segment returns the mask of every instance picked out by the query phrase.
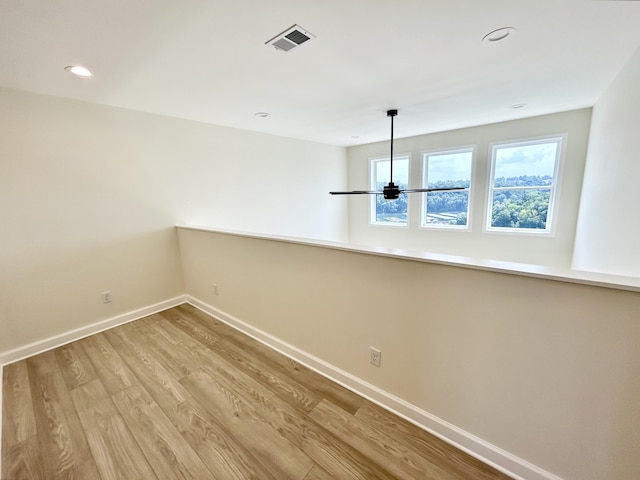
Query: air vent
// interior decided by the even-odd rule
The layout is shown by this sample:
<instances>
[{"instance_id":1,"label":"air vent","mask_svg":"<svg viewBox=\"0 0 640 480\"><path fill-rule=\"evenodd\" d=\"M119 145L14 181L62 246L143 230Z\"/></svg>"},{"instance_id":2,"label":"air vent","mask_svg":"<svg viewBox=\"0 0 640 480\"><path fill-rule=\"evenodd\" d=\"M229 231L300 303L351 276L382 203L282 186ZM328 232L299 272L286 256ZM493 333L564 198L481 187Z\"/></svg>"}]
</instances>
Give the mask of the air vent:
<instances>
[{"instance_id":1,"label":"air vent","mask_svg":"<svg viewBox=\"0 0 640 480\"><path fill-rule=\"evenodd\" d=\"M288 52L295 48L312 39L316 37L315 36L298 25L293 25L293 26L264 43L267 45L271 45L278 50L285 52Z\"/></svg>"}]
</instances>

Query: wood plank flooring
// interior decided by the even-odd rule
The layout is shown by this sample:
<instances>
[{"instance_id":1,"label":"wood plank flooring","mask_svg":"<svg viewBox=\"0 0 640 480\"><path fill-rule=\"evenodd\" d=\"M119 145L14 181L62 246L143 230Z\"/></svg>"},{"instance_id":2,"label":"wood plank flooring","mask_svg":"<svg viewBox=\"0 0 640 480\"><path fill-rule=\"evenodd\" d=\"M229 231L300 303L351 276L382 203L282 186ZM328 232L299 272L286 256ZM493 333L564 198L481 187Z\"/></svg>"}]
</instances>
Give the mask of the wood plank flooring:
<instances>
[{"instance_id":1,"label":"wood plank flooring","mask_svg":"<svg viewBox=\"0 0 640 480\"><path fill-rule=\"evenodd\" d=\"M372 479L499 480L510 478L405 421L189 305L185 304L6 366L3 374L2 479L20 480L82 479L87 480L244 479L277 480Z\"/></svg>"}]
</instances>

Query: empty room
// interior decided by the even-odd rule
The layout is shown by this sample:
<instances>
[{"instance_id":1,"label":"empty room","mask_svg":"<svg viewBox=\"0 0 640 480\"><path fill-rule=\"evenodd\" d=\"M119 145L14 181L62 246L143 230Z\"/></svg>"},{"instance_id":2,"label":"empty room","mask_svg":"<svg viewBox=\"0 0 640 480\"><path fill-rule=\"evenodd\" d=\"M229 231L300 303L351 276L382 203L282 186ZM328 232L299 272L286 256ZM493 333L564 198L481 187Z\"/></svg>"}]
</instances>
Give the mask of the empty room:
<instances>
[{"instance_id":1,"label":"empty room","mask_svg":"<svg viewBox=\"0 0 640 480\"><path fill-rule=\"evenodd\" d=\"M198 0L190 1L4 0L0 5L0 358L2 377L0 478L9 480L92 479L241 479L628 480L640 478L640 187L640 1L568 1L268 0Z\"/></svg>"}]
</instances>

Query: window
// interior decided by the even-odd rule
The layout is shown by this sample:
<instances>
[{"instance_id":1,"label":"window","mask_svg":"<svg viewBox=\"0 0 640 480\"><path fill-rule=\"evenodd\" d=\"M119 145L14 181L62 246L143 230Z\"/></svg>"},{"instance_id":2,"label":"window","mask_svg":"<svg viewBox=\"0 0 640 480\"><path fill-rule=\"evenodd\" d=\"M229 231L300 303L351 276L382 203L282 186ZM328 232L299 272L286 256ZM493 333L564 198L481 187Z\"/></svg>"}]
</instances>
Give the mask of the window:
<instances>
[{"instance_id":1,"label":"window","mask_svg":"<svg viewBox=\"0 0 640 480\"><path fill-rule=\"evenodd\" d=\"M563 141L567 136L560 136L521 142L494 144L491 149L491 169L486 230L537 233L551 233L554 202L560 168Z\"/></svg>"},{"instance_id":2,"label":"window","mask_svg":"<svg viewBox=\"0 0 640 480\"><path fill-rule=\"evenodd\" d=\"M377 225L408 226L408 209L407 194L401 194L397 200L385 200L382 194L377 195L371 195L371 224ZM389 183L390 179L390 165L389 156L370 160L371 186L372 190L382 191L383 187ZM410 158L408 154L405 155L394 155L393 168L393 182L402 189L407 188L409 175L409 162Z\"/></svg>"},{"instance_id":3,"label":"window","mask_svg":"<svg viewBox=\"0 0 640 480\"><path fill-rule=\"evenodd\" d=\"M438 188L463 187L464 190L448 192L431 192L423 195L421 227L428 227L467 229L468 227L470 189L474 149L470 148L423 153L423 188Z\"/></svg>"}]
</instances>

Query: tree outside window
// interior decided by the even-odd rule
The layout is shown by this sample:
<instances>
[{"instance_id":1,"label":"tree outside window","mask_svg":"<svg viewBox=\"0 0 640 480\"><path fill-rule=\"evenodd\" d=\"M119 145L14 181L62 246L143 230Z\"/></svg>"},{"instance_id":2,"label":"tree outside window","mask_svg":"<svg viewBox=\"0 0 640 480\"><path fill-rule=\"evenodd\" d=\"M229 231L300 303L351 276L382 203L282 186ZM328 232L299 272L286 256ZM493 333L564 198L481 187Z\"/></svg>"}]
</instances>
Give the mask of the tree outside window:
<instances>
[{"instance_id":1,"label":"tree outside window","mask_svg":"<svg viewBox=\"0 0 640 480\"><path fill-rule=\"evenodd\" d=\"M524 142L494 145L492 149L492 172L489 193L490 200L487 215L487 230L526 231L545 233L551 232L551 215L557 182L563 137L556 137Z\"/></svg>"},{"instance_id":2,"label":"tree outside window","mask_svg":"<svg viewBox=\"0 0 640 480\"><path fill-rule=\"evenodd\" d=\"M461 187L465 190L446 192L432 192L424 194L422 206L423 211L421 226L426 227L449 228L468 228L469 222L469 205L472 165L474 153L473 148L460 149L423 153L423 188L446 188Z\"/></svg>"},{"instance_id":3,"label":"tree outside window","mask_svg":"<svg viewBox=\"0 0 640 480\"><path fill-rule=\"evenodd\" d=\"M407 194L401 194L397 200L385 200L382 194L372 196L371 211L371 223L377 225L408 226L408 205ZM371 189L378 191L382 191L385 185L389 184L390 178L390 164L389 157L371 160ZM408 188L409 170L409 155L398 156L394 155L393 168L393 181L401 189Z\"/></svg>"}]
</instances>

